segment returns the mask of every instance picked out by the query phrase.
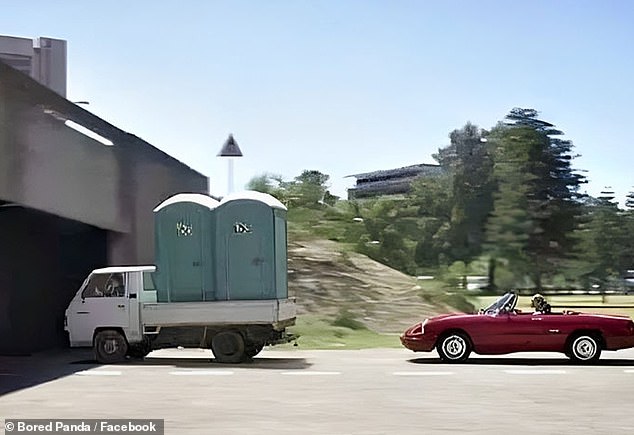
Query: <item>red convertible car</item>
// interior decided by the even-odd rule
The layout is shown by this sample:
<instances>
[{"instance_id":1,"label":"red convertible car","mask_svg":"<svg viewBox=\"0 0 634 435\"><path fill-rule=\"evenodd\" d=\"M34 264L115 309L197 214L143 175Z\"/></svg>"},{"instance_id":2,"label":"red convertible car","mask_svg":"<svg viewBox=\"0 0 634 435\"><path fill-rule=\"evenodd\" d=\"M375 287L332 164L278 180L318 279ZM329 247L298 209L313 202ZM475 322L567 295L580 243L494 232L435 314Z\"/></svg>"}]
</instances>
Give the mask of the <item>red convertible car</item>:
<instances>
[{"instance_id":1,"label":"red convertible car","mask_svg":"<svg viewBox=\"0 0 634 435\"><path fill-rule=\"evenodd\" d=\"M416 324L406 330L400 338L403 345L413 351L430 351L436 349L442 360L452 363L465 361L472 351L482 355L495 355L528 351L539 351L562 352L575 362L587 363L598 360L602 350L615 350L634 347L634 322L627 316L588 314L571 311L540 313L526 313L515 309L518 298L517 294L510 292L503 295L491 305L477 314L450 314L437 316Z\"/></svg>"}]
</instances>

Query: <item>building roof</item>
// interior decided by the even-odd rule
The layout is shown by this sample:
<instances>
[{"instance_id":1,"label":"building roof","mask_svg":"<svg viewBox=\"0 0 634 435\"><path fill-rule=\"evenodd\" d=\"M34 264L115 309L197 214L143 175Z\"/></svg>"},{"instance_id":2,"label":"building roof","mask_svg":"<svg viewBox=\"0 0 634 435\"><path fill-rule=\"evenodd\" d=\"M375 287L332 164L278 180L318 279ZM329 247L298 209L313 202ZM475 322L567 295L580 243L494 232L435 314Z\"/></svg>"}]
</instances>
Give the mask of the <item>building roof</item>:
<instances>
[{"instance_id":1,"label":"building roof","mask_svg":"<svg viewBox=\"0 0 634 435\"><path fill-rule=\"evenodd\" d=\"M398 177L408 177L422 175L439 175L442 171L441 166L436 164L418 164L399 168L383 170L379 170L371 172L350 175L347 177L355 177L359 181L363 180L382 179Z\"/></svg>"},{"instance_id":2,"label":"building roof","mask_svg":"<svg viewBox=\"0 0 634 435\"><path fill-rule=\"evenodd\" d=\"M348 189L348 198L350 199L375 196L380 195L393 195L406 193L410 191L412 182L421 177L432 177L442 174L443 170L440 165L432 164L419 164L399 168L362 173L348 176L357 178L355 186Z\"/></svg>"}]
</instances>

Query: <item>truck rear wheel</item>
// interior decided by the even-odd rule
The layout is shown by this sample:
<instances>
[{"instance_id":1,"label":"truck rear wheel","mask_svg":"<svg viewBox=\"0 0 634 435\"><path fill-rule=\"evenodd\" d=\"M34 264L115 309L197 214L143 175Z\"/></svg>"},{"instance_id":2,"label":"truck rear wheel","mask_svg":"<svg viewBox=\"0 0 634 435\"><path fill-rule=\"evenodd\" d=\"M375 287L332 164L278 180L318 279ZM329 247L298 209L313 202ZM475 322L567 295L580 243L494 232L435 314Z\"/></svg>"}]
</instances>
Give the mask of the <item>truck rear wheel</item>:
<instances>
[{"instance_id":1,"label":"truck rear wheel","mask_svg":"<svg viewBox=\"0 0 634 435\"><path fill-rule=\"evenodd\" d=\"M94 351L96 359L99 363L103 363L107 364L119 362L125 360L128 349L127 341L123 335L116 331L112 330L104 330L97 334L94 340Z\"/></svg>"},{"instance_id":2,"label":"truck rear wheel","mask_svg":"<svg viewBox=\"0 0 634 435\"><path fill-rule=\"evenodd\" d=\"M246 358L245 349L245 344L243 336L239 333L235 331L224 331L216 334L212 340L212 351L217 362L222 363L240 363Z\"/></svg>"},{"instance_id":3,"label":"truck rear wheel","mask_svg":"<svg viewBox=\"0 0 634 435\"><path fill-rule=\"evenodd\" d=\"M254 357L261 352L264 346L262 343L247 342L245 350L245 354L247 358L252 358Z\"/></svg>"}]
</instances>

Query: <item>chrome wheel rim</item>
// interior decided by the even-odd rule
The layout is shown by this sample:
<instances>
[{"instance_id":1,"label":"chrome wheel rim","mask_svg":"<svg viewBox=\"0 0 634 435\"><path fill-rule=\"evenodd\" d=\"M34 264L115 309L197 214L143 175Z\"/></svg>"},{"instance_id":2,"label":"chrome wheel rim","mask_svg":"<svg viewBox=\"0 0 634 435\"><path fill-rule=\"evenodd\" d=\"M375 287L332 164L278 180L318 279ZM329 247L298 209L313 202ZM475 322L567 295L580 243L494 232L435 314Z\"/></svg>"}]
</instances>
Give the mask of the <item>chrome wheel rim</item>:
<instances>
[{"instance_id":1,"label":"chrome wheel rim","mask_svg":"<svg viewBox=\"0 0 634 435\"><path fill-rule=\"evenodd\" d=\"M591 359L595 356L597 351L597 347L595 341L588 337L584 336L576 339L573 344L573 351L576 357L581 360L587 360Z\"/></svg>"},{"instance_id":2,"label":"chrome wheel rim","mask_svg":"<svg viewBox=\"0 0 634 435\"><path fill-rule=\"evenodd\" d=\"M466 348L466 343L463 337L456 335L452 335L444 340L442 348L446 356L450 359L458 359L464 355Z\"/></svg>"},{"instance_id":3,"label":"chrome wheel rim","mask_svg":"<svg viewBox=\"0 0 634 435\"><path fill-rule=\"evenodd\" d=\"M104 341L103 347L104 351L108 354L112 354L116 352L118 349L118 344L116 339L108 339Z\"/></svg>"}]
</instances>

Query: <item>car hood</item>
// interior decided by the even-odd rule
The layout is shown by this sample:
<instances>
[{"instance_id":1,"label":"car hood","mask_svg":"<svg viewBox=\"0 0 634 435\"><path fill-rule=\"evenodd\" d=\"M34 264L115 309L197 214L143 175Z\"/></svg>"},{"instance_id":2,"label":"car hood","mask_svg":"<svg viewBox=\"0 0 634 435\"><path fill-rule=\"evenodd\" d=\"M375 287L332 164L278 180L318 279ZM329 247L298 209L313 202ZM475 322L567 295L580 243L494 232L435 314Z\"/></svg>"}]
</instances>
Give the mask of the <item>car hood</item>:
<instances>
[{"instance_id":1,"label":"car hood","mask_svg":"<svg viewBox=\"0 0 634 435\"><path fill-rule=\"evenodd\" d=\"M475 316L473 314L459 313L447 313L449 314L444 314L435 316L429 319L429 321L436 321L445 319L450 318L456 318L471 317Z\"/></svg>"}]
</instances>

